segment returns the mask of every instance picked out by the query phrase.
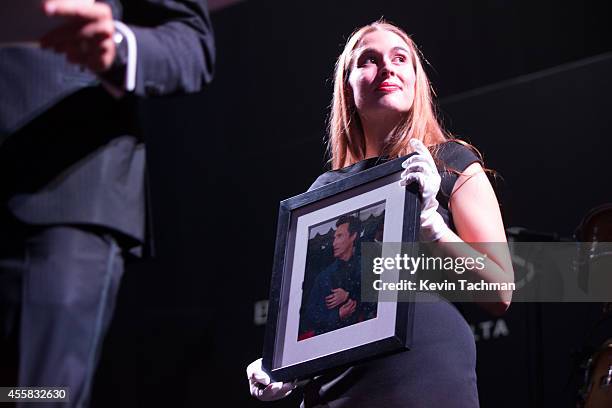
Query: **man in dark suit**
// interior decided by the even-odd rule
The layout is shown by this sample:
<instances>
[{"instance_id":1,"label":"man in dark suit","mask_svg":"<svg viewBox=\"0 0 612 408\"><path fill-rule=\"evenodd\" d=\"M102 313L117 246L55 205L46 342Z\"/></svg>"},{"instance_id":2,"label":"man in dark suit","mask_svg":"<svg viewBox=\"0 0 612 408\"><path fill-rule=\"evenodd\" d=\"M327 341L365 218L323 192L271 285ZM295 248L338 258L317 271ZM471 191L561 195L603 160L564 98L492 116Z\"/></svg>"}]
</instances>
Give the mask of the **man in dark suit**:
<instances>
[{"instance_id":1,"label":"man in dark suit","mask_svg":"<svg viewBox=\"0 0 612 408\"><path fill-rule=\"evenodd\" d=\"M69 386L71 406L87 406L102 341L110 322L126 253L137 253L146 241L145 202L145 151L138 119L138 102L142 97L199 91L211 79L214 56L213 35L205 0L145 0L92 2L85 0L46 0L43 11L51 17L64 18L66 22L41 40L42 49L27 47L0 47L0 346L1 368L14 356L19 366L17 384L4 377L3 386Z\"/></svg>"},{"instance_id":2,"label":"man in dark suit","mask_svg":"<svg viewBox=\"0 0 612 408\"><path fill-rule=\"evenodd\" d=\"M336 220L336 228L332 245L333 249L334 261L316 276L312 289L308 296L304 313L305 326L313 330L315 335L321 334L356 323L361 306L360 301L360 262L361 258L357 250L357 246L361 231L361 223L357 217L344 215Z\"/></svg>"}]
</instances>

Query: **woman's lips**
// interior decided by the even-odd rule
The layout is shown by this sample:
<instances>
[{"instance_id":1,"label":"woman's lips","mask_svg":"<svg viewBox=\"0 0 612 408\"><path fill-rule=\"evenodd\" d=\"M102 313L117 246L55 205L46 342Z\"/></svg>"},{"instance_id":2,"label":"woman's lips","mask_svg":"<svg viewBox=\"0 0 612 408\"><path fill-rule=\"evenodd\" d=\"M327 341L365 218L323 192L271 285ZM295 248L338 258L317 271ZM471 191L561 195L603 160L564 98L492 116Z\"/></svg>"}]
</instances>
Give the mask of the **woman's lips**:
<instances>
[{"instance_id":1,"label":"woman's lips","mask_svg":"<svg viewBox=\"0 0 612 408\"><path fill-rule=\"evenodd\" d=\"M388 93L398 91L401 89L399 85L388 83L382 83L375 89L378 91Z\"/></svg>"}]
</instances>

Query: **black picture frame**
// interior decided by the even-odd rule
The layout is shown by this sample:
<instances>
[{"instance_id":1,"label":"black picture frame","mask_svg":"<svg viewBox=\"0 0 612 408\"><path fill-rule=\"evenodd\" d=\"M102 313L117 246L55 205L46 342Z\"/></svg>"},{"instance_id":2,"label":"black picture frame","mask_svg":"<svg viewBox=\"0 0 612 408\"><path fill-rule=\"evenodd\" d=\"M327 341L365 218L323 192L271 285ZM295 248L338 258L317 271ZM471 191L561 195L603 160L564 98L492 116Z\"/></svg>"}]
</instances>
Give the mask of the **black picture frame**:
<instances>
[{"instance_id":1,"label":"black picture frame","mask_svg":"<svg viewBox=\"0 0 612 408\"><path fill-rule=\"evenodd\" d=\"M359 363L383 355L408 350L412 339L414 302L394 302L395 319L387 319L386 326L392 335L348 347L337 339L350 338L352 330L359 330L360 336L365 334L360 322L343 328L343 334L334 333L318 336L318 344L312 343L300 362L300 351L294 353L291 361L285 361L291 343L291 349L302 343L295 338L295 331L288 330L288 326L295 325L296 317L289 318L291 305L296 304L296 297L302 298L304 282L299 280L292 261L296 258L305 256L308 246L297 247L296 238L305 234L299 234L299 221L306 215L311 216L327 212L341 214L350 212L361 206L357 201L367 201L368 197L376 197L379 193L388 191L395 203L403 200L403 206L394 205L394 215L393 225L398 224L394 242L400 234L402 243L418 243L420 200L416 182L406 188L399 185L400 174L403 170L401 165L408 156L386 162L313 190L282 201L279 207L278 223L263 354L263 368L274 381L287 381L310 378L326 370ZM385 206L385 219L392 216ZM338 343L338 349L334 349L334 343ZM322 355L316 355L319 347ZM302 316L301 306L298 313Z\"/></svg>"}]
</instances>

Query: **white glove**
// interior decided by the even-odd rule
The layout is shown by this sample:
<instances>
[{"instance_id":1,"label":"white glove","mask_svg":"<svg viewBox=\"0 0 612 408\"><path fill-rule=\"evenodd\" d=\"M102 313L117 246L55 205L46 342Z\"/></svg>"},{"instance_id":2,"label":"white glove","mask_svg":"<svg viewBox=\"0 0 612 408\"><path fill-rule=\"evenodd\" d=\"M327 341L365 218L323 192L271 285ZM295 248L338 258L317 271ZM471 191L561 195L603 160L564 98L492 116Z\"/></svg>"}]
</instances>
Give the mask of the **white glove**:
<instances>
[{"instance_id":1,"label":"white glove","mask_svg":"<svg viewBox=\"0 0 612 408\"><path fill-rule=\"evenodd\" d=\"M296 382L288 383L276 382L272 383L269 375L262 370L262 360L261 358L248 365L246 371L249 382L251 395L261 401L272 401L284 398L292 392L296 387Z\"/></svg>"},{"instance_id":2,"label":"white glove","mask_svg":"<svg viewBox=\"0 0 612 408\"><path fill-rule=\"evenodd\" d=\"M419 140L411 138L410 143L414 150L417 154L410 157L402 163L402 167L406 169L401 173L400 186L406 186L416 181L418 183L420 192L422 197L422 204L420 218L420 241L438 241L449 229L442 217L437 211L439 205L436 196L440 188L441 179L433 158L425 145Z\"/></svg>"}]
</instances>

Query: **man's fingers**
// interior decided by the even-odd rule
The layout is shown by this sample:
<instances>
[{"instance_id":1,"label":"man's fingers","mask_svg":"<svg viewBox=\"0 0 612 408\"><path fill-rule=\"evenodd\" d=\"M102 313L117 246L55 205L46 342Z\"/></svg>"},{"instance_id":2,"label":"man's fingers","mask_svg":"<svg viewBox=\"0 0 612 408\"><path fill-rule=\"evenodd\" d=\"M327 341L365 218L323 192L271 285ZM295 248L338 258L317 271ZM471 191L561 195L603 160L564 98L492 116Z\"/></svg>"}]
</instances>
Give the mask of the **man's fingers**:
<instances>
[{"instance_id":1,"label":"man's fingers","mask_svg":"<svg viewBox=\"0 0 612 408\"><path fill-rule=\"evenodd\" d=\"M95 72L102 72L108 69L113 59L109 56L115 54L111 52L111 47L114 47L114 44L110 38L105 41L97 44L93 52L89 54L84 64L90 69Z\"/></svg>"},{"instance_id":2,"label":"man's fingers","mask_svg":"<svg viewBox=\"0 0 612 408\"><path fill-rule=\"evenodd\" d=\"M86 24L82 22L68 22L51 31L45 35L40 39L40 43L42 47L47 48L52 48L56 45L61 43L70 42L74 42L75 38L78 34L79 30Z\"/></svg>"},{"instance_id":3,"label":"man's fingers","mask_svg":"<svg viewBox=\"0 0 612 408\"><path fill-rule=\"evenodd\" d=\"M58 44L67 43L75 43L85 41L93 43L98 42L102 42L108 39L111 39L114 32L114 26L112 21L98 21L93 23L73 22L69 22L50 32L41 38L40 43L43 48L55 48Z\"/></svg>"},{"instance_id":4,"label":"man's fingers","mask_svg":"<svg viewBox=\"0 0 612 408\"><path fill-rule=\"evenodd\" d=\"M86 20L108 19L112 20L112 12L109 6L104 3L96 3L84 1L72 0L51 0L44 3L43 8L46 15L51 16L69 18L74 18Z\"/></svg>"},{"instance_id":5,"label":"man's fingers","mask_svg":"<svg viewBox=\"0 0 612 408\"><path fill-rule=\"evenodd\" d=\"M112 20L104 20L100 21L97 21L83 25L81 27L77 34L81 38L85 38L93 40L103 40L108 38L112 38L114 31L114 25Z\"/></svg>"},{"instance_id":6,"label":"man's fingers","mask_svg":"<svg viewBox=\"0 0 612 408\"><path fill-rule=\"evenodd\" d=\"M348 300L345 304L341 306L340 311L340 318L345 318L354 313L354 312L356 308L356 301L352 299Z\"/></svg>"},{"instance_id":7,"label":"man's fingers","mask_svg":"<svg viewBox=\"0 0 612 408\"><path fill-rule=\"evenodd\" d=\"M91 23L73 22L68 23L44 36L41 40L41 47L51 49L56 52L64 54L69 62L83 66L95 72L102 72L108 69L115 55L115 45L112 38L114 31L114 26L112 21L96 21Z\"/></svg>"}]
</instances>

